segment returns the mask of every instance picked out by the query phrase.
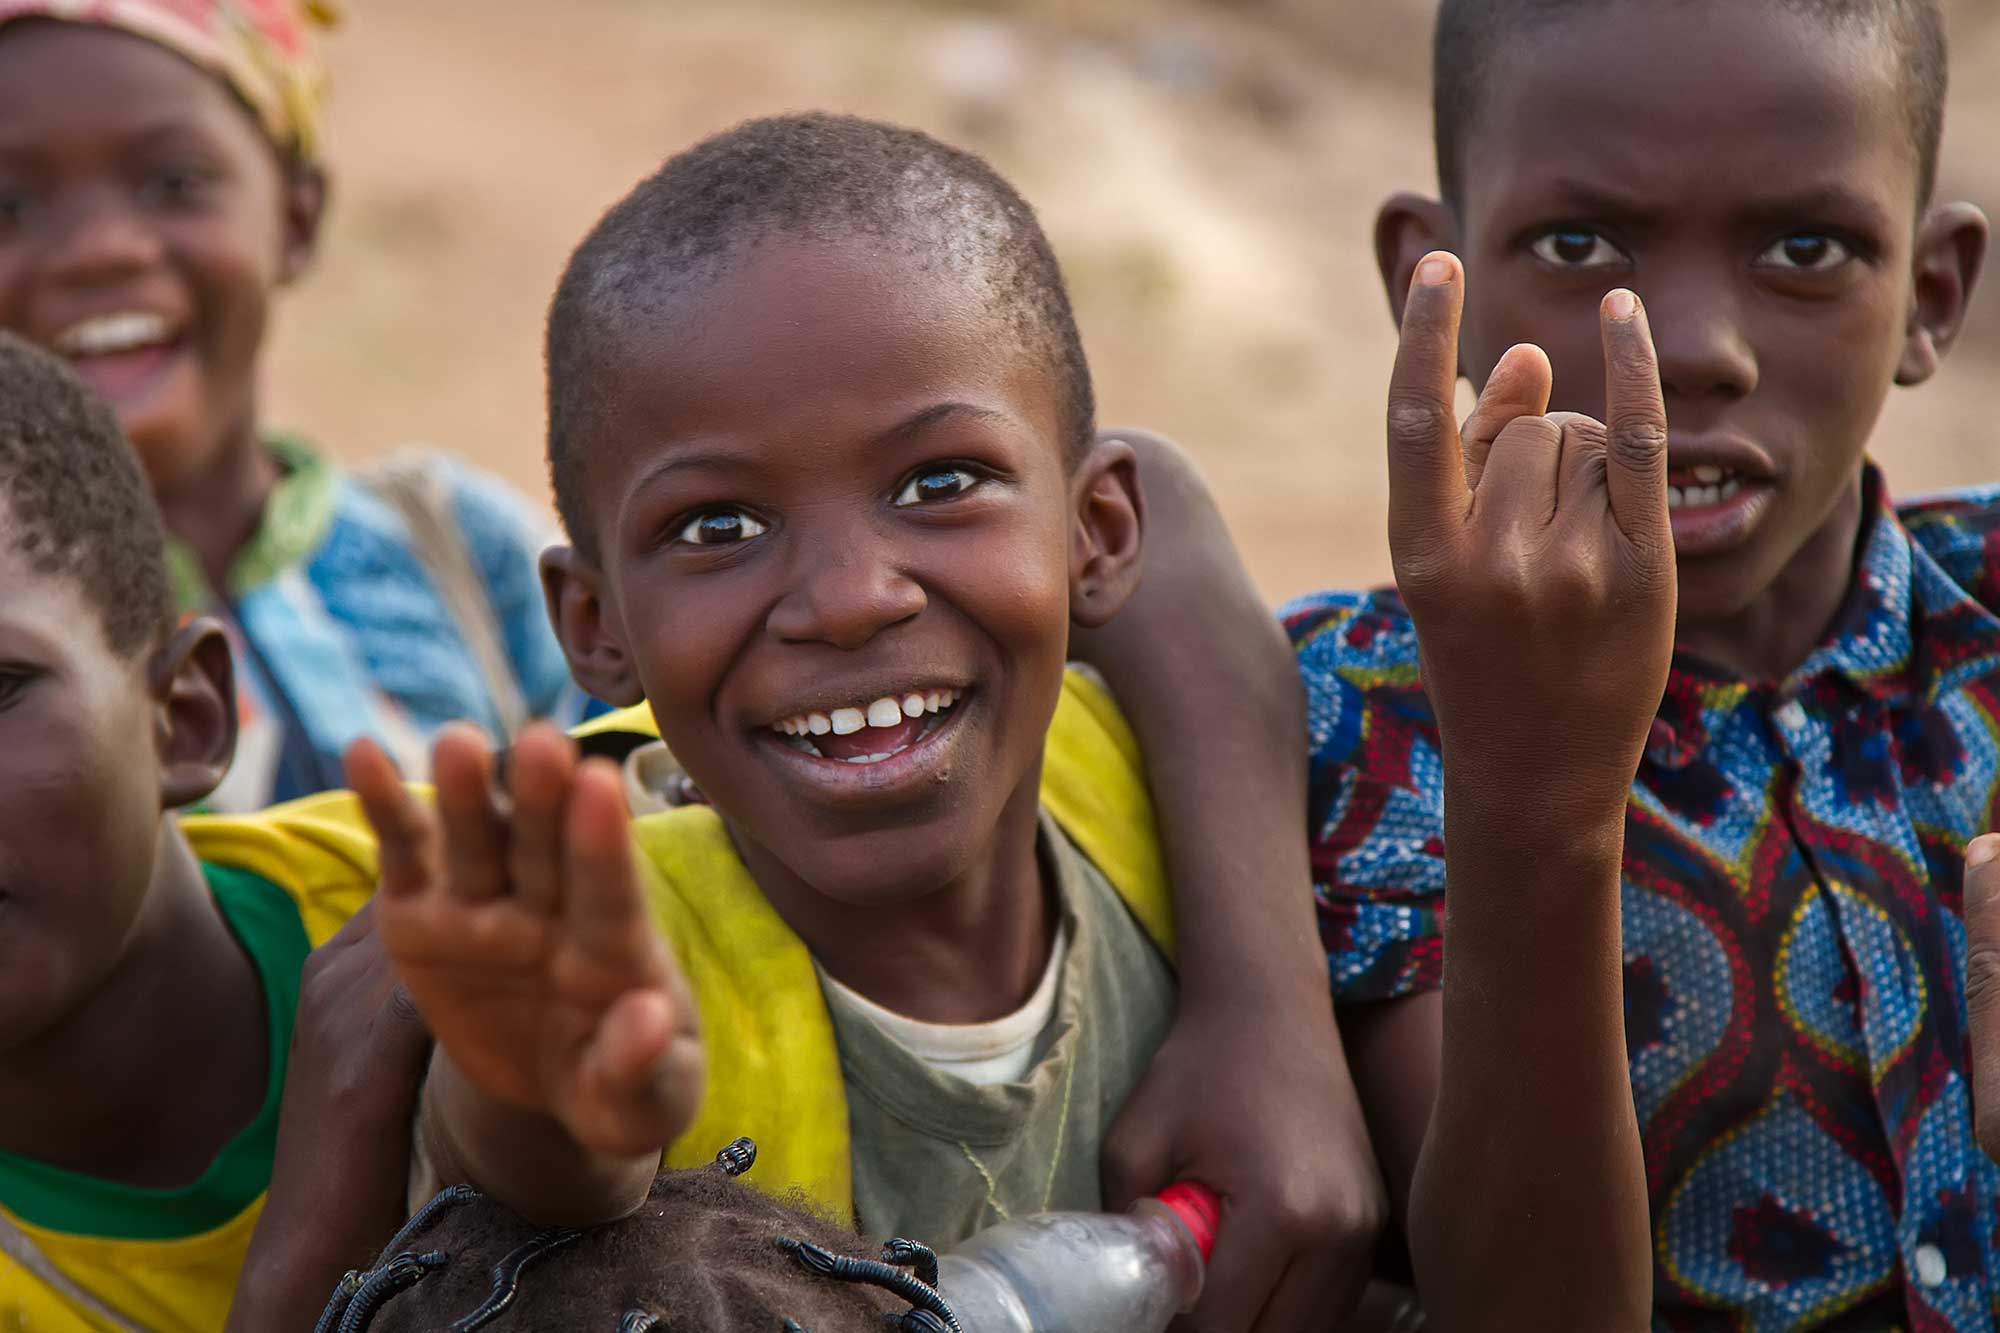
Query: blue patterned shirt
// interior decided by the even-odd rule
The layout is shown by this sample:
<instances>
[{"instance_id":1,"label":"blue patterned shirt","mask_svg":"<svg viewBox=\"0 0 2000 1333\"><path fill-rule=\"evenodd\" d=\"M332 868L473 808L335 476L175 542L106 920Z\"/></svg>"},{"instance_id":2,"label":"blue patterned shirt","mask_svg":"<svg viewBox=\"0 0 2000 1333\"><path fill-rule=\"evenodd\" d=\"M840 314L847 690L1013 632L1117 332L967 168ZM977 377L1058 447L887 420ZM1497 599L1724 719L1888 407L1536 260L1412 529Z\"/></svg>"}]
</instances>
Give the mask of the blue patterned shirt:
<instances>
[{"instance_id":1,"label":"blue patterned shirt","mask_svg":"<svg viewBox=\"0 0 2000 1333\"><path fill-rule=\"evenodd\" d=\"M2000 1300L2000 1174L1974 1141L1968 1069L1960 858L1969 839L1995 826L2000 733L2000 487L1889 508L1872 467L1866 485L1870 519L1852 588L1829 636L1788 679L1747 683L1678 657L1628 804L1622 896L1627 1045L1653 1209L1656 1329L1993 1329ZM1337 1000L1381 1000L1439 986L1445 853L1437 727L1418 678L1415 630L1394 591L1316 594L1284 609L1309 697L1313 848L1321 924Z\"/></svg>"}]
</instances>

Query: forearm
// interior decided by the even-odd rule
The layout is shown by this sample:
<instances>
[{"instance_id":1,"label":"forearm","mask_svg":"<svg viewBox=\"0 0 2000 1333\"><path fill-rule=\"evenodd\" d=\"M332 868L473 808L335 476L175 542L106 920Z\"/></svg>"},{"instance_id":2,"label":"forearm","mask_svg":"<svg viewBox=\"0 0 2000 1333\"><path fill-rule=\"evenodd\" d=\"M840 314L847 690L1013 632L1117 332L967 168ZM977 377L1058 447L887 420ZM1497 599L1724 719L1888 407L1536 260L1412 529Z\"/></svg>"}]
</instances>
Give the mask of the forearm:
<instances>
[{"instance_id":1,"label":"forearm","mask_svg":"<svg viewBox=\"0 0 2000 1333\"><path fill-rule=\"evenodd\" d=\"M531 1221L542 1225L589 1226L632 1214L644 1201L661 1164L658 1152L632 1157L608 1157L585 1148L553 1117L512 1106L487 1095L461 1073L442 1048L433 1059L418 1121L423 1145L441 1185L469 1183Z\"/></svg>"},{"instance_id":2,"label":"forearm","mask_svg":"<svg viewBox=\"0 0 2000 1333\"><path fill-rule=\"evenodd\" d=\"M1199 1006L1211 993L1239 997L1252 986L1288 1003L1327 1004L1326 964L1315 927L1305 824L1305 714L1303 693L1287 638L1258 595L1198 471L1173 444L1141 432L1118 431L1138 455L1149 530L1162 536L1148 544L1140 587L1115 618L1100 629L1075 634L1071 651L1103 674L1142 741L1166 859L1174 884L1184 1002Z\"/></svg>"},{"instance_id":3,"label":"forearm","mask_svg":"<svg viewBox=\"0 0 2000 1333\"><path fill-rule=\"evenodd\" d=\"M1651 1264L1647 1193L1624 1042L1619 894L1622 807L1552 818L1525 817L1518 798L1497 801L1495 785L1452 784L1448 772L1446 838L1449 855L1441 1071L1436 1106L1412 1186L1409 1237L1425 1304L1440 1329L1644 1329L1649 1320Z\"/></svg>"}]
</instances>

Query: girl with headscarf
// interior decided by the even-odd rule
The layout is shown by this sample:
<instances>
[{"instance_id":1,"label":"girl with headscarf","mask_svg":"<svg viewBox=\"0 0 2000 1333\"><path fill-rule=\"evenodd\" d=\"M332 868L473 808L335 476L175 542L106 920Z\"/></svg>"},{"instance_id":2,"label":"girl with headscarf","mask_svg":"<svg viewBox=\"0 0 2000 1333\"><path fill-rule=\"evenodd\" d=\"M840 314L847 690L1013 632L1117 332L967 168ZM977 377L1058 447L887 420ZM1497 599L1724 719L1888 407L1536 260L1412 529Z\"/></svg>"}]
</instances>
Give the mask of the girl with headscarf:
<instances>
[{"instance_id":1,"label":"girl with headscarf","mask_svg":"<svg viewBox=\"0 0 2000 1333\"><path fill-rule=\"evenodd\" d=\"M531 716L569 717L579 702L547 624L535 569L545 522L494 480L440 456L409 457L358 475L340 470L303 440L270 430L258 412L258 365L275 295L298 277L312 256L327 189L320 159L321 72L309 37L329 7L297 0L0 0L0 325L63 356L114 408L143 463L169 526L169 561L184 611L220 614L235 637L241 730L237 762L209 808L244 811L341 784L339 757L353 739L372 735L419 775L433 730L463 717L502 737Z\"/></svg>"}]
</instances>

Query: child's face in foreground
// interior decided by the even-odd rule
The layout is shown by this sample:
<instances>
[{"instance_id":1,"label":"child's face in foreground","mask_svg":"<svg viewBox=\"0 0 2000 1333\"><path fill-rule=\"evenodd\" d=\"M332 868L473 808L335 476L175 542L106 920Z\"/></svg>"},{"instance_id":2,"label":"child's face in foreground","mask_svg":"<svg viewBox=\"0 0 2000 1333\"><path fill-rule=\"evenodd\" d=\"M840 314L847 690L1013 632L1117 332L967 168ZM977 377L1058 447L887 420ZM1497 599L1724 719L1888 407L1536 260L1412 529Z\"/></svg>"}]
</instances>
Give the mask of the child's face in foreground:
<instances>
[{"instance_id":1,"label":"child's face in foreground","mask_svg":"<svg viewBox=\"0 0 2000 1333\"><path fill-rule=\"evenodd\" d=\"M71 579L37 572L15 549L0 515L0 1055L17 1047L58 1021L101 985L123 957L146 898L161 822L160 775L155 753L155 710L144 653L129 659L110 648L101 629L102 615Z\"/></svg>"},{"instance_id":2,"label":"child's face in foreground","mask_svg":"<svg viewBox=\"0 0 2000 1333\"><path fill-rule=\"evenodd\" d=\"M0 325L62 355L111 403L156 487L164 493L198 477L225 441L243 438L253 424L254 371L272 289L304 264L317 218L318 181L290 178L254 120L223 83L161 47L120 31L29 20L0 28Z\"/></svg>"},{"instance_id":3,"label":"child's face in foreground","mask_svg":"<svg viewBox=\"0 0 2000 1333\"><path fill-rule=\"evenodd\" d=\"M1682 623L1727 620L1798 568L1844 578L1859 513L1859 464L1891 383L1924 380L1955 330L1983 248L1983 224L1969 208L1918 221L1919 168L1897 55L1887 40L1863 30L1841 31L1769 3L1711 0L1695 4L1617 3L1540 27L1509 44L1484 82L1481 107L1460 155L1464 188L1457 218L1421 201L1392 201L1380 230L1385 271L1398 283L1400 255L1443 242L1460 252L1469 275L1462 366L1477 385L1516 342L1539 343L1554 363L1554 407L1602 416L1604 397L1597 305L1608 288L1630 286L1645 299L1655 336L1671 431L1670 461Z\"/></svg>"},{"instance_id":4,"label":"child's face in foreground","mask_svg":"<svg viewBox=\"0 0 2000 1333\"><path fill-rule=\"evenodd\" d=\"M1117 542L1137 543L1129 461L1065 467L1053 377L964 282L853 246L776 237L740 254L723 274L682 299L672 316L627 335L588 452L586 488L601 540L603 630L630 676L617 682L591 678L590 649L559 610L578 675L611 698L644 690L672 750L730 824L759 878L775 863L824 897L858 906L904 902L956 879L1009 835L1032 830L1042 746L1064 668L1074 583L1091 611L1109 615L1124 594L1099 579L1090 555L1108 505Z\"/></svg>"}]
</instances>

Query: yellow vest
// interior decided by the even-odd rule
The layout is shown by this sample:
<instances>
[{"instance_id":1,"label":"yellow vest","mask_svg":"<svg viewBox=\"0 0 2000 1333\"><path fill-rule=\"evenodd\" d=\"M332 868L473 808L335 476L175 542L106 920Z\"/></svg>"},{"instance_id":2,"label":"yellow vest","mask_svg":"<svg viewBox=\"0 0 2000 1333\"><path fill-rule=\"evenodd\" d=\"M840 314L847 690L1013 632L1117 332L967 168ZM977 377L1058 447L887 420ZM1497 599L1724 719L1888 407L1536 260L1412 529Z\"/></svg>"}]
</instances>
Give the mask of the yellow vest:
<instances>
[{"instance_id":1,"label":"yellow vest","mask_svg":"<svg viewBox=\"0 0 2000 1333\"><path fill-rule=\"evenodd\" d=\"M0 1333L123 1333L134 1326L157 1333L215 1333L223 1327L263 1201L261 1196L230 1221L205 1233L167 1240L135 1240L50 1231L30 1225L10 1213L5 1216L65 1277L123 1320L108 1319L75 1302L0 1252ZM374 890L375 866L373 842L349 816L349 799L335 795L308 798L250 818L189 817L181 823L197 856L205 862L249 870L283 889L294 901L309 942L316 947L337 931Z\"/></svg>"},{"instance_id":2,"label":"yellow vest","mask_svg":"<svg viewBox=\"0 0 2000 1333\"><path fill-rule=\"evenodd\" d=\"M759 1163L749 1179L771 1194L800 1190L835 1217L852 1215L851 1149L845 1091L832 1029L810 954L758 891L712 809L689 807L634 821L639 863L655 916L688 978L701 1013L709 1067L707 1090L695 1122L664 1154L668 1166L702 1165L740 1134L759 1142ZM1153 941L1172 958L1172 909L1137 742L1108 694L1085 676L1070 672L1051 725L1042 774L1041 803L1119 893ZM252 817L187 817L182 825L200 858L258 873L292 895L314 946L331 936L373 892L377 862L373 836L351 793L312 796ZM75 1283L141 1327L164 1333L212 1333L222 1327L262 1199L216 1231L172 1241L131 1241L22 1229ZM0 1333L122 1333L119 1324L95 1320L7 1259L0 1257ZM658 733L644 706L589 723L588 732Z\"/></svg>"},{"instance_id":3,"label":"yellow vest","mask_svg":"<svg viewBox=\"0 0 2000 1333\"><path fill-rule=\"evenodd\" d=\"M657 917L689 981L701 1014L709 1071L708 1089L694 1123L664 1155L668 1167L703 1165L740 1134L759 1143L758 1166L748 1179L770 1193L801 1189L817 1206L837 1217L851 1217L853 1205L848 1109L833 1031L814 965L803 943L770 906L737 856L718 816L706 807L687 807L634 821L633 832ZM1074 670L1067 675L1046 748L1040 799L1064 831L1121 895L1136 919L1170 960L1174 954L1172 909L1137 741L1106 691ZM591 730L656 732L644 706L596 723Z\"/></svg>"}]
</instances>

